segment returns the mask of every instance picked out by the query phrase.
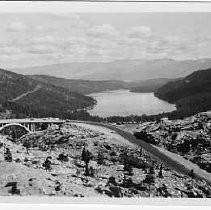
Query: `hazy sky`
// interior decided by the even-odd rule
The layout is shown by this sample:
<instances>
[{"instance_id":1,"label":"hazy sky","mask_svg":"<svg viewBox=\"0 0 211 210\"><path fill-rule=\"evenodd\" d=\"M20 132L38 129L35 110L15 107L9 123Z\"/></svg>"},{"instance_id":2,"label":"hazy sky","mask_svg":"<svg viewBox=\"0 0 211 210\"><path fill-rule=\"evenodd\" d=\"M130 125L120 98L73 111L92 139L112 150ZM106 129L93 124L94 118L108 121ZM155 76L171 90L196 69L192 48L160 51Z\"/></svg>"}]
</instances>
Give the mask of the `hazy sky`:
<instances>
[{"instance_id":1,"label":"hazy sky","mask_svg":"<svg viewBox=\"0 0 211 210\"><path fill-rule=\"evenodd\" d=\"M42 7L42 14L37 10L30 13L26 6L23 10L19 11L14 9L6 13L0 10L0 64L2 68L8 68L43 65L57 63L66 63L78 61L111 61L117 59L154 59L158 58L189 59L194 59L211 57L211 13L207 12L202 13L190 12L192 13L152 12L145 13L141 12L131 12L126 13L114 12L110 13L107 11L103 13L92 12L86 13L82 13L64 10L57 13L53 13L46 9L46 13Z\"/></svg>"}]
</instances>

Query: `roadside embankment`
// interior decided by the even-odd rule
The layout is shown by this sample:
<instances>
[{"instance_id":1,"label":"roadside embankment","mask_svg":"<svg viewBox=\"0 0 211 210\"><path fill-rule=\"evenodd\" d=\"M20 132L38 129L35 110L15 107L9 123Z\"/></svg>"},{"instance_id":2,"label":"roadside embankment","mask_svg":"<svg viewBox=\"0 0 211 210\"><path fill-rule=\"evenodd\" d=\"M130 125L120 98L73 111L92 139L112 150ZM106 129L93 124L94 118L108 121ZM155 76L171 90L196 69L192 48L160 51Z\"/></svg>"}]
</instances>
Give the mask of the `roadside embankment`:
<instances>
[{"instance_id":1,"label":"roadside embankment","mask_svg":"<svg viewBox=\"0 0 211 210\"><path fill-rule=\"evenodd\" d=\"M183 174L186 175L190 172L191 169L193 169L195 174L195 178L202 179L211 184L211 174L201 169L196 165L182 157L166 150L163 148L158 147L147 143L141 140L137 139L131 134L111 125L101 123L93 122L87 121L89 122L79 121L70 121L73 123L80 123L81 125L86 124L93 125L92 128L93 130L95 126L107 128L109 133L109 129L110 130L114 131L125 139L125 140L130 142L141 147L146 151L148 152L154 157L158 159L164 163L164 164L170 168L174 169L174 170Z\"/></svg>"}]
</instances>

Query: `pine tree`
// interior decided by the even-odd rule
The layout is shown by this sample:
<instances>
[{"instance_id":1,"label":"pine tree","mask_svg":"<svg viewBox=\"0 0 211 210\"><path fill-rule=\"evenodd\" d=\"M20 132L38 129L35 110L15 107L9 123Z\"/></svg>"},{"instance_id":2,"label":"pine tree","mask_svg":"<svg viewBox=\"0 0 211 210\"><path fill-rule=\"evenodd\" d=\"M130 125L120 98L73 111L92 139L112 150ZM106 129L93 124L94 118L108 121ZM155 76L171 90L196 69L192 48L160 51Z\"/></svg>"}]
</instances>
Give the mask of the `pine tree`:
<instances>
[{"instance_id":1,"label":"pine tree","mask_svg":"<svg viewBox=\"0 0 211 210\"><path fill-rule=\"evenodd\" d=\"M124 166L123 170L124 170L123 186L126 187L131 187L133 184L132 178L133 174L133 169L129 161L129 158L127 153L125 152L123 156L124 158Z\"/></svg>"},{"instance_id":2,"label":"pine tree","mask_svg":"<svg viewBox=\"0 0 211 210\"><path fill-rule=\"evenodd\" d=\"M163 165L161 163L159 173L158 172L158 177L163 178L163 174L162 169L163 169Z\"/></svg>"},{"instance_id":3,"label":"pine tree","mask_svg":"<svg viewBox=\"0 0 211 210\"><path fill-rule=\"evenodd\" d=\"M100 152L99 151L97 158L97 163L100 165L104 164L104 157L102 153Z\"/></svg>"},{"instance_id":4,"label":"pine tree","mask_svg":"<svg viewBox=\"0 0 211 210\"><path fill-rule=\"evenodd\" d=\"M12 162L12 155L9 148L6 148L6 150L4 154L5 161L10 162Z\"/></svg>"}]
</instances>

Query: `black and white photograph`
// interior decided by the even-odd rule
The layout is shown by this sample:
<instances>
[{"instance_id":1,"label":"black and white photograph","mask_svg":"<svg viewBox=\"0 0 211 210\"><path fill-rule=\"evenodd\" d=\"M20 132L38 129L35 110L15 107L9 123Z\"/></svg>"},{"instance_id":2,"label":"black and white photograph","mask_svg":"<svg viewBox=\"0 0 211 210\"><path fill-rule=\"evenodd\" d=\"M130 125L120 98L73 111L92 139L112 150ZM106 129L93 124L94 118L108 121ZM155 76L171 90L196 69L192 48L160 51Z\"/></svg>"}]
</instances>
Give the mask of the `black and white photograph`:
<instances>
[{"instance_id":1,"label":"black and white photograph","mask_svg":"<svg viewBox=\"0 0 211 210\"><path fill-rule=\"evenodd\" d=\"M98 200L114 199L116 203L126 200L159 199L167 198L170 203L174 199L181 201L200 197L201 204L211 197L211 2L88 2L84 1L10 2L0 2L0 196L1 200L19 198L30 199L35 197L41 199L76 199L83 203L83 199L91 199L93 204Z\"/></svg>"}]
</instances>

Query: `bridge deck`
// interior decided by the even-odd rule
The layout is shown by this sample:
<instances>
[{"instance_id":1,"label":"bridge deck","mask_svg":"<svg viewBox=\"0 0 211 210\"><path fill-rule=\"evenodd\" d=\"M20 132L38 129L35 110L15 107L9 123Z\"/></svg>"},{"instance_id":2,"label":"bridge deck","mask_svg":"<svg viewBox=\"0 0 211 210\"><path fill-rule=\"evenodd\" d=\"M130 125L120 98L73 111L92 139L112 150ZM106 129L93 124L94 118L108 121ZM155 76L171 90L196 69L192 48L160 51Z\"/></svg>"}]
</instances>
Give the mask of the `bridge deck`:
<instances>
[{"instance_id":1,"label":"bridge deck","mask_svg":"<svg viewBox=\"0 0 211 210\"><path fill-rule=\"evenodd\" d=\"M60 119L54 118L27 118L25 119L2 119L0 120L0 124L4 124L17 123L21 123L19 124L24 123L63 123L64 121Z\"/></svg>"}]
</instances>

